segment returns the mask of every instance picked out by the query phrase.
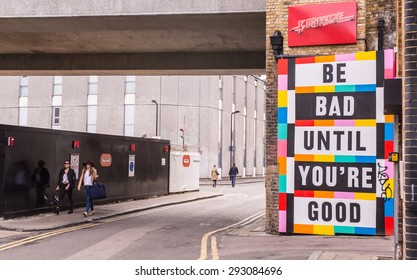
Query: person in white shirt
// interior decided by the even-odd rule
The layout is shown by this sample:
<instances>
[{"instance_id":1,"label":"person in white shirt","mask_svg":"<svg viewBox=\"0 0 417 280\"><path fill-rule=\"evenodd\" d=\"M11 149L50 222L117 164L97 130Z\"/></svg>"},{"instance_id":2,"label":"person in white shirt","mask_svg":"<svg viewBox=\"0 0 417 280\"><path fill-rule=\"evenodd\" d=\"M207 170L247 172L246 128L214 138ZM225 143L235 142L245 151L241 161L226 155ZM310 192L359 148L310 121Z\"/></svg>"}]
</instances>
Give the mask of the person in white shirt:
<instances>
[{"instance_id":1,"label":"person in white shirt","mask_svg":"<svg viewBox=\"0 0 417 280\"><path fill-rule=\"evenodd\" d=\"M94 208L93 201L90 197L89 195L88 188L93 185L93 182L98 179L97 171L94 167L93 163L89 160L87 160L83 169L82 170L80 178L78 185L78 190L80 191L82 185L84 186L84 190L86 193L86 205L85 212L82 214L86 217L94 214Z\"/></svg>"}]
</instances>

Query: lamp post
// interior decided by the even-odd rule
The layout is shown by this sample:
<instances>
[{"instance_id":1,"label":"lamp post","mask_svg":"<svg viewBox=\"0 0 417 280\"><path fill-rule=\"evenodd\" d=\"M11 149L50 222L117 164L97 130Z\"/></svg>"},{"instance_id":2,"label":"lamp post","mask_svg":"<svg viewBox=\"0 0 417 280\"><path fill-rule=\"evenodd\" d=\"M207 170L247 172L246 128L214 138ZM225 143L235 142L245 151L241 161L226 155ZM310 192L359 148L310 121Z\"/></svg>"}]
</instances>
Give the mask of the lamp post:
<instances>
[{"instance_id":1,"label":"lamp post","mask_svg":"<svg viewBox=\"0 0 417 280\"><path fill-rule=\"evenodd\" d=\"M156 129L155 136L158 136L158 104L156 100L154 100L150 101L156 105Z\"/></svg>"},{"instance_id":2,"label":"lamp post","mask_svg":"<svg viewBox=\"0 0 417 280\"><path fill-rule=\"evenodd\" d=\"M379 18L377 22L378 36L378 50L383 50L384 36L385 20L383 18Z\"/></svg>"},{"instance_id":3,"label":"lamp post","mask_svg":"<svg viewBox=\"0 0 417 280\"><path fill-rule=\"evenodd\" d=\"M241 112L238 110L237 110L231 113L231 124L230 141L230 145L229 149L230 153L230 166L232 166L233 162L233 154L235 147L233 145L233 115Z\"/></svg>"},{"instance_id":4,"label":"lamp post","mask_svg":"<svg viewBox=\"0 0 417 280\"><path fill-rule=\"evenodd\" d=\"M279 60L278 59L282 54L283 56L283 37L280 31L276 30L272 36L270 36L270 44L271 44L275 60Z\"/></svg>"},{"instance_id":5,"label":"lamp post","mask_svg":"<svg viewBox=\"0 0 417 280\"><path fill-rule=\"evenodd\" d=\"M183 149L184 151L185 144L185 140L184 129L180 129L180 130L182 134L182 135L179 136L182 138L182 143Z\"/></svg>"}]
</instances>

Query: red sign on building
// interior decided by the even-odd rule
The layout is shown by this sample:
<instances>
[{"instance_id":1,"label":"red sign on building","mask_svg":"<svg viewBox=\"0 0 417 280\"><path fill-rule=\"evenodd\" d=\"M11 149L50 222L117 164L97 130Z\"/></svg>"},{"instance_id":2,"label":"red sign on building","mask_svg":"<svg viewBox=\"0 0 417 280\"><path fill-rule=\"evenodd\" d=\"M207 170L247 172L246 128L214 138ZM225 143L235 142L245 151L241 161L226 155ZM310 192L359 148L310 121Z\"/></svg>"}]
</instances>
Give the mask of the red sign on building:
<instances>
[{"instance_id":1,"label":"red sign on building","mask_svg":"<svg viewBox=\"0 0 417 280\"><path fill-rule=\"evenodd\" d=\"M356 16L356 2L353 1L349 2L344 2L308 5L292 6L288 8L288 47L303 46L325 45L340 44L345 44L356 43L356 29L357 23Z\"/></svg>"}]
</instances>

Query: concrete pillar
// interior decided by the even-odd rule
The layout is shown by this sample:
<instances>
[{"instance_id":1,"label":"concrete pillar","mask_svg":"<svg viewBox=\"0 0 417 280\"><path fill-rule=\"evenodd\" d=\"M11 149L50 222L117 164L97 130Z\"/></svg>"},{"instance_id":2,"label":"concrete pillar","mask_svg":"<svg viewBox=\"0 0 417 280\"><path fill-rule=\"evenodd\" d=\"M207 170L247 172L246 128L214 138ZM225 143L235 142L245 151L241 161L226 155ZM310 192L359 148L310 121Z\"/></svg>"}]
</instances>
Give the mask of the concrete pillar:
<instances>
[{"instance_id":1,"label":"concrete pillar","mask_svg":"<svg viewBox=\"0 0 417 280\"><path fill-rule=\"evenodd\" d=\"M405 259L417 260L417 147L417 116L417 80L417 1L413 0L405 0L404 3L404 59L404 96L403 100L404 132L404 149L405 175L405 229L404 235L405 245Z\"/></svg>"}]
</instances>

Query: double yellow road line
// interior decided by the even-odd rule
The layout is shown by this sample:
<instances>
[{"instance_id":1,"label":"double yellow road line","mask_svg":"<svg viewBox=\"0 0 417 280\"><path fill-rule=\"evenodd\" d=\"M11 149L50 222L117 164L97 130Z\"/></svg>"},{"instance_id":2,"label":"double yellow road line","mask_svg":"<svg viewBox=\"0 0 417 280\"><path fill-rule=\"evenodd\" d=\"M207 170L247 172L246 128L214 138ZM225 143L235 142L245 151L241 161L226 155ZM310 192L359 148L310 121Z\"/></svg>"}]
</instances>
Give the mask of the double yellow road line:
<instances>
[{"instance_id":1,"label":"double yellow road line","mask_svg":"<svg viewBox=\"0 0 417 280\"><path fill-rule=\"evenodd\" d=\"M78 230L90 228L107 223L114 222L128 218L132 215L130 214L126 215L118 216L111 218L105 218L99 222L84 224L76 226L49 231L44 233L25 238L1 245L0 246L0 252L20 246L51 237L57 235L66 233Z\"/></svg>"},{"instance_id":2,"label":"double yellow road line","mask_svg":"<svg viewBox=\"0 0 417 280\"><path fill-rule=\"evenodd\" d=\"M106 223L121 220L126 218L126 216L122 216L124 217L117 217L108 219L101 221L98 223L91 223L65 228L55 230L36 235L22 239L11 242L6 244L0 245L0 252L37 241L40 240L48 238L53 236L71 232L84 229L90 228Z\"/></svg>"},{"instance_id":3,"label":"double yellow road line","mask_svg":"<svg viewBox=\"0 0 417 280\"><path fill-rule=\"evenodd\" d=\"M47 238L57 235L82 229L90 228L98 225L100 224L85 224L83 225L75 226L73 227L55 230L29 237L19 240L11 242L6 244L0 245L0 252L3 251L23 245L30 243Z\"/></svg>"},{"instance_id":4,"label":"double yellow road line","mask_svg":"<svg viewBox=\"0 0 417 280\"><path fill-rule=\"evenodd\" d=\"M205 234L203 237L201 242L200 257L198 260L206 260L208 256L208 249L207 251L208 244L208 240L210 237L211 251L211 255L213 260L218 260L219 258L218 250L217 245L217 240L215 234L233 228L240 228L249 224L260 218L265 215L265 210L262 211L257 213L251 216L250 216L239 222L220 229L215 230Z\"/></svg>"}]
</instances>

